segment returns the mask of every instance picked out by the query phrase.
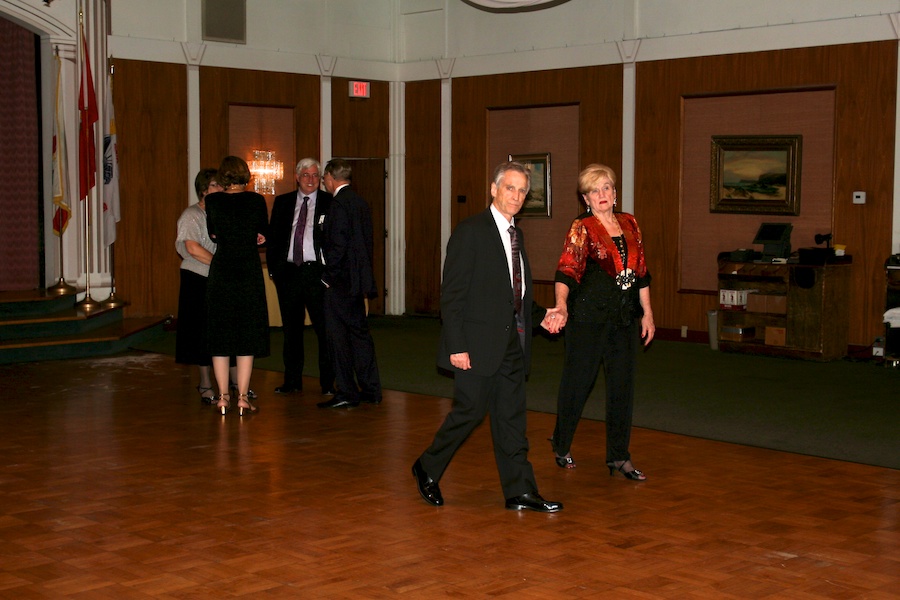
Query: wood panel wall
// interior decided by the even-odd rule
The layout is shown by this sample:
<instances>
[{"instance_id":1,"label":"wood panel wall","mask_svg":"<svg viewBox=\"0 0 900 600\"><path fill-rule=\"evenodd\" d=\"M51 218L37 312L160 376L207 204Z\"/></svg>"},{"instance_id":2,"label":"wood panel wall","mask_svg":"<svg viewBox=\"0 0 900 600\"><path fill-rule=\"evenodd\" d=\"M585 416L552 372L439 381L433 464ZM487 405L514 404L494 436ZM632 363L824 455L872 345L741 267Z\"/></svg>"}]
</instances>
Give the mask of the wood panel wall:
<instances>
[{"instance_id":1,"label":"wood panel wall","mask_svg":"<svg viewBox=\"0 0 900 600\"><path fill-rule=\"evenodd\" d=\"M409 82L405 86L406 150L406 180L405 184L406 206L406 313L435 316L440 313L441 249L441 186L439 174L441 170L441 80Z\"/></svg>"},{"instance_id":2,"label":"wood panel wall","mask_svg":"<svg viewBox=\"0 0 900 600\"><path fill-rule=\"evenodd\" d=\"M648 261L653 277L653 306L657 327L676 329L686 324L691 330L707 330L707 311L716 308L716 296L679 292L679 228L681 197L681 152L683 99L688 96L835 86L834 238L848 245L848 253L853 255L852 290L850 309L850 344L869 345L881 329L881 316L885 308L885 279L883 263L890 253L897 62L897 41L879 42L637 63L635 179L635 211L645 235ZM853 205L850 198L854 190L865 190L868 195L867 205Z\"/></svg>"},{"instance_id":3,"label":"wood panel wall","mask_svg":"<svg viewBox=\"0 0 900 600\"><path fill-rule=\"evenodd\" d=\"M883 261L890 252L897 60L897 41L638 63L637 69L635 210L647 240L648 259L654 276L653 303L658 327L706 330L706 311L716 306L714 296L678 293L682 98L686 96L835 85L835 238L846 242L854 259L851 306L850 343L868 345L879 331L885 296ZM114 88L120 143L122 214L116 246L116 279L118 295L129 301L128 317L176 313L179 258L174 250L175 222L187 203L187 143L186 68L182 65L116 60ZM467 196L467 203L452 202L452 224L483 209L488 196L487 115L491 108L541 106L576 103L580 106L580 165L601 161L622 172L622 65L604 66L453 79L451 198ZM440 81L407 83L407 256L407 302L410 313L435 314L439 299L439 125ZM201 71L201 163L215 165L227 150L227 105L237 103L296 107L297 156L319 154L319 77L204 67ZM373 81L374 102L358 105L337 93L348 85L345 80L334 82L334 155L388 157L388 84ZM867 191L867 205L851 204L853 190ZM535 289L537 297L550 298L548 290ZM528 251L558 251L558 247Z\"/></svg>"},{"instance_id":4,"label":"wood panel wall","mask_svg":"<svg viewBox=\"0 0 900 600\"><path fill-rule=\"evenodd\" d=\"M349 79L334 77L332 81L332 153L335 157L356 158L389 158L389 126L390 88L388 83L383 81L371 81L370 98L349 98Z\"/></svg>"},{"instance_id":5,"label":"wood panel wall","mask_svg":"<svg viewBox=\"0 0 900 600\"><path fill-rule=\"evenodd\" d=\"M466 196L466 203L452 202L452 225L484 209L489 198L489 178L494 166L488 161L488 113L490 109L563 105L579 105L579 170L592 162L604 162L620 174L622 162L622 95L623 65L606 65L590 67L460 78L453 80L452 97L452 153L451 198ZM552 281L535 282L535 296L545 304L552 303ZM531 247L526 237L529 255L545 252L558 253L563 240L557 240L547 248ZM407 130L419 125L407 122Z\"/></svg>"},{"instance_id":6,"label":"wood panel wall","mask_svg":"<svg viewBox=\"0 0 900 600\"><path fill-rule=\"evenodd\" d=\"M681 223L679 243L681 290L714 291L718 289L717 260L709 260L722 252L751 247L761 222L784 222L792 224L791 242L794 250L815 245L815 234L831 232L833 217L832 185L833 175L835 93L833 89L816 89L783 93L733 94L684 99L682 106ZM795 192L799 194L799 215L727 214L710 212L711 140L713 136L730 134L742 136L763 135L799 135L799 175Z\"/></svg>"},{"instance_id":7,"label":"wood panel wall","mask_svg":"<svg viewBox=\"0 0 900 600\"><path fill-rule=\"evenodd\" d=\"M117 296L129 302L123 313L130 317L173 315L177 312L180 259L174 245L177 219L188 203L185 192L190 184L187 177L187 82L185 65L115 59L113 88L120 167L121 220L117 228L117 240L114 246Z\"/></svg>"},{"instance_id":8,"label":"wood panel wall","mask_svg":"<svg viewBox=\"0 0 900 600\"><path fill-rule=\"evenodd\" d=\"M293 108L294 113L293 134L296 149L295 156L302 158L309 156L318 158L320 153L320 123L321 109L320 78L315 75L307 75L211 67L200 67L200 87L201 165L218 166L222 158L228 154L228 106L234 104ZM291 174L295 165L290 165Z\"/></svg>"}]
</instances>

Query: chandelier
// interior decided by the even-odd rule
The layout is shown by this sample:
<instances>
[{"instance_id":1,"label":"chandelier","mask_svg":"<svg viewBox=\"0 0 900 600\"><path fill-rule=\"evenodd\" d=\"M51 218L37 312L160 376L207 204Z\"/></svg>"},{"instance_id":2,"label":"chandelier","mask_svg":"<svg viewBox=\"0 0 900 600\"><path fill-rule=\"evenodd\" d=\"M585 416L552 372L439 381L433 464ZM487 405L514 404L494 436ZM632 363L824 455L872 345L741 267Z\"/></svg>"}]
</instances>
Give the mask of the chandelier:
<instances>
[{"instance_id":1,"label":"chandelier","mask_svg":"<svg viewBox=\"0 0 900 600\"><path fill-rule=\"evenodd\" d=\"M261 194L275 195L275 182L283 179L283 162L274 159L275 151L257 150L253 150L253 159L249 166L254 182L254 191Z\"/></svg>"}]
</instances>

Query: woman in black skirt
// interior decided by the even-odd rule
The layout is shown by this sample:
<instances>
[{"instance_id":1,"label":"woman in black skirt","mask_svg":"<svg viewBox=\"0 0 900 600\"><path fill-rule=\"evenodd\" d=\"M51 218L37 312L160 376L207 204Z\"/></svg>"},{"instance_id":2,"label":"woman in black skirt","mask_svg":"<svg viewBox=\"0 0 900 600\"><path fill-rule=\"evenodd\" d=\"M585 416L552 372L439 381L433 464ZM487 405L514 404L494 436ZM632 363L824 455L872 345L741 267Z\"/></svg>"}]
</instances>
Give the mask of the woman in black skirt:
<instances>
[{"instance_id":1,"label":"woman in black skirt","mask_svg":"<svg viewBox=\"0 0 900 600\"><path fill-rule=\"evenodd\" d=\"M206 341L207 319L206 291L209 267L216 247L208 235L205 207L206 194L222 191L222 187L215 180L217 169L207 168L198 172L194 183L198 201L184 210L177 223L176 250L183 259L180 269L180 289L179 293L175 361L180 364L195 365L199 366L199 382L197 389L203 402L210 404L214 402L215 396L210 376L211 360Z\"/></svg>"}]
</instances>

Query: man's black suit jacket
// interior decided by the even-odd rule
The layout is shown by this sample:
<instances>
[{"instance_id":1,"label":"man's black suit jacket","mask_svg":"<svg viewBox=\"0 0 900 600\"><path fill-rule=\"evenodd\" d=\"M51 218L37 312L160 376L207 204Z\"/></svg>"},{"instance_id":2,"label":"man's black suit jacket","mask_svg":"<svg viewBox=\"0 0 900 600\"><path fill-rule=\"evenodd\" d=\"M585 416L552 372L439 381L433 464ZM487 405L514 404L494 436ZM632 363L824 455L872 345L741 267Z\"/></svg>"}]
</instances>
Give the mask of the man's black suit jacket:
<instances>
[{"instance_id":1,"label":"man's black suit jacket","mask_svg":"<svg viewBox=\"0 0 900 600\"><path fill-rule=\"evenodd\" d=\"M489 208L465 220L456 227L448 243L441 292L441 316L443 322L437 362L440 367L455 371L450 362L450 355L468 351L473 374L483 376L493 375L499 368L507 347L514 315L514 298L506 252L492 214ZM533 302L533 287L529 262L524 249L524 237L517 228L524 267L523 274L525 285L523 303L525 364L527 373L530 367L532 329L534 321L543 319L544 309Z\"/></svg>"},{"instance_id":2,"label":"man's black suit jacket","mask_svg":"<svg viewBox=\"0 0 900 600\"><path fill-rule=\"evenodd\" d=\"M370 207L364 199L355 193L348 184L337 192L332 201L329 215L326 221L324 241L325 265L323 281L336 291L348 296L374 298L377 292L373 273L373 227Z\"/></svg>"},{"instance_id":3,"label":"man's black suit jacket","mask_svg":"<svg viewBox=\"0 0 900 600\"><path fill-rule=\"evenodd\" d=\"M288 254L291 242L294 213L299 192L295 191L277 196L274 201L270 223L266 254L267 268L270 275L275 276L277 270L288 263ZM316 254L316 260L321 263L324 229L332 198L328 192L319 189L316 196L316 203L313 230L313 241Z\"/></svg>"}]
</instances>

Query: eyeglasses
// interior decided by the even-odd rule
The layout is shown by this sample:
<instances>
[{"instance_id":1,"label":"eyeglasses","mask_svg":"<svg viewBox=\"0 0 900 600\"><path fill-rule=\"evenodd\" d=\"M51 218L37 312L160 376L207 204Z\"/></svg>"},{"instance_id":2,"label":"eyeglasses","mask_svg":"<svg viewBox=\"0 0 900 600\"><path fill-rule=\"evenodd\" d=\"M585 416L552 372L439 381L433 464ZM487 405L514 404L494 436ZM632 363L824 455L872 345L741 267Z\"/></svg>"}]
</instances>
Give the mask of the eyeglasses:
<instances>
[{"instance_id":1,"label":"eyeglasses","mask_svg":"<svg viewBox=\"0 0 900 600\"><path fill-rule=\"evenodd\" d=\"M303 179L319 179L321 176L317 173L303 173L299 176Z\"/></svg>"}]
</instances>

